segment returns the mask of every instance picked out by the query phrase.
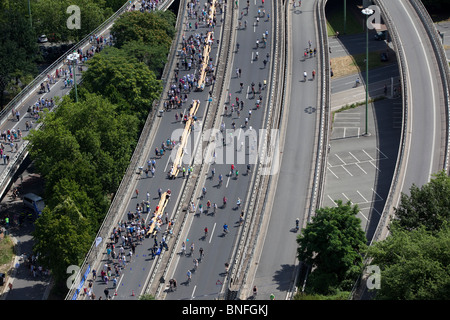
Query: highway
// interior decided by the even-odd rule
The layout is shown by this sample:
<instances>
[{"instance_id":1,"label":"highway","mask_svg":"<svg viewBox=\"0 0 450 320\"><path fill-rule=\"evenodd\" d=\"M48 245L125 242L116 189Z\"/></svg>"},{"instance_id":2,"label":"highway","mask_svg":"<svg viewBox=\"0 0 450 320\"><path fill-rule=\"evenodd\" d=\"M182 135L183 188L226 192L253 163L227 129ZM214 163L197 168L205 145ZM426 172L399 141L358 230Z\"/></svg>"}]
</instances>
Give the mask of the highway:
<instances>
[{"instance_id":1,"label":"highway","mask_svg":"<svg viewBox=\"0 0 450 320\"><path fill-rule=\"evenodd\" d=\"M127 212L133 212L146 200L150 201L150 213L141 213L141 219L148 225L152 212L159 203L158 189L171 191L171 197L162 214L170 220L175 218L185 186L199 180L194 203L181 203L188 211L187 224L180 234L188 252L191 244L196 245L193 254L181 254L180 242L175 249L177 255L170 263L165 285L171 279L177 279L177 291L171 292L166 288L160 298L171 300L210 300L220 298L226 289L227 277L224 263L231 263L241 229L240 214L245 220L257 168L251 160L257 154L260 143L259 130L266 128L268 93L264 85L259 92L259 84L271 79L273 47L277 39L273 39L274 21L272 13L277 2L249 0L249 9L245 9L247 1L241 0L235 12L233 52L229 67L231 77L223 79L227 91L218 108L218 116L215 122L215 152L202 150L208 117L214 117L211 101L218 97L210 97L213 87L207 83L203 91L190 90L181 109L163 111L157 131L152 137L146 160L156 160L155 174L136 173L132 188L139 192L128 196L122 218L127 221ZM313 70L319 71L318 59L314 56L303 57L304 49L318 47L315 14L316 1L304 1L301 7L293 8L289 0L287 10L288 42L288 101L282 115L280 132L282 148L280 152L281 166L273 177L263 225L258 242L258 249L252 263L253 269L243 289L244 297L250 297L253 285L258 287L258 300L266 300L272 293L279 299L287 299L297 271L295 219L300 218L300 226L305 226L306 220L317 135L319 83L310 75ZM442 169L447 134L441 81L426 32L408 0L387 1L379 0L389 12L395 24L406 58L411 129L405 156L407 160L400 190L407 193L412 184L422 185L428 182L432 174ZM105 283L99 276L95 282L93 291L100 297L108 287L112 299L123 300L137 299L146 290L157 260L150 254L154 243L161 244L163 231L144 239L132 255L128 255L130 248L125 249L126 261L114 287L112 282ZM199 178L194 174L179 175L174 179L167 178L175 155L170 146L163 156L154 152L169 139L177 142L185 126L178 116L188 110L193 103L200 103L185 152L182 165L198 167L191 156L195 154L212 157ZM222 39L224 13L216 11L217 22L213 28L200 23L198 29L184 24L183 38L192 37L203 40L208 31L213 31L214 41L210 42L209 63L216 68L222 58L219 54L221 44L215 39ZM20 108L20 121L16 121L12 113L0 129L21 128L25 137L24 122L31 119L24 110L38 97L34 94ZM178 56L179 70L176 78L170 79L176 89L180 79L199 74L198 66L190 68L184 66L182 57ZM69 90L59 80L44 97L67 94ZM333 92L342 91L352 82L348 76L333 83ZM370 74L371 81L377 81L379 75L391 74L395 77L397 71L381 69ZM200 211L199 206L206 207L207 200L218 205L216 213L211 209ZM243 104L238 113L229 111L239 102ZM104 255L98 270L105 267L109 259ZM193 278L188 282L186 274L190 269ZM168 225L163 222L161 230L166 232ZM199 267L194 267L194 258L199 259ZM200 258L199 248L204 249L204 256ZM228 232L223 231L223 224L228 224ZM179 14L185 14L185 8L180 8ZM247 172L247 163L251 163L250 172ZM148 167L146 162L139 165L143 168ZM223 204L223 197L227 197L227 205ZM196 18L186 19L193 24ZM205 8L210 1L203 0ZM309 76L303 78L304 70ZM227 75L215 74L219 78Z\"/></svg>"},{"instance_id":2,"label":"highway","mask_svg":"<svg viewBox=\"0 0 450 320\"><path fill-rule=\"evenodd\" d=\"M277 300L285 299L292 288L293 280L297 270L296 253L297 245L295 239L298 234L294 230L296 218L300 218L300 226L303 226L307 218L306 210L310 193L310 183L315 143L317 115L315 111L318 107L318 82L311 77L312 70L318 70L318 61L316 57L303 58L303 53L311 41L311 48L319 47L316 42L315 1L303 1L301 7L295 9L290 5L287 11L288 27L289 58L290 70L287 81L289 98L283 119L284 124L282 137L284 137L280 170L274 182L275 189L271 205L266 211L271 212L268 224L266 237L261 239L262 248L259 252L260 256L254 259L256 268L253 282L247 285L248 295L251 295L251 289L255 284L258 289L257 299L265 300L269 299L270 294L274 294ZM302 78L304 70L308 73L307 81ZM294 32L301 29L303 32Z\"/></svg>"},{"instance_id":3,"label":"highway","mask_svg":"<svg viewBox=\"0 0 450 320\"><path fill-rule=\"evenodd\" d=\"M245 13L238 18L235 42L239 44L239 51L235 50L232 68L232 77L229 82L228 92L231 97L231 104L236 103L236 97L245 104L240 115L222 114L219 123L223 124L228 136L233 133L238 139L232 150L227 149L230 140L227 137L227 145L222 153L223 161L217 157L216 163L211 164L204 185L207 191L206 196L202 199L198 197L197 209L200 203L204 205L208 200L219 205L219 209L215 215L198 213L191 223L189 230L183 238L188 250L191 244L195 246L194 255L179 255L174 261L174 266L169 278L177 278L178 288L175 292L168 292L165 299L194 299L209 300L218 298L225 281L225 263L231 263L230 259L235 239L241 227L239 221L241 212L245 212L247 195L249 191L251 178L255 171L255 165L251 163L251 172L247 174L247 163L251 162L251 154L257 150L252 146L253 133L262 127L265 111L266 89L262 88L259 94L259 84L270 78L269 70L271 46L273 42L271 24L273 20L263 16L263 9L267 13L272 13L271 3L262 4L251 1L248 11L245 9L246 1L239 1L239 10ZM199 247L204 249L205 256L201 258L197 270L194 269L193 258L199 259ZM256 40L262 41L263 35L267 33L267 43L256 46ZM239 135L249 135L243 146L239 143ZM240 173L237 179L235 174L230 174L232 163ZM192 279L190 283L186 282L188 269L192 271ZM223 174L224 180L220 187L217 176ZM223 230L223 224L229 225L229 233L225 234ZM256 108L260 94L262 98L260 109ZM228 199L226 207L222 207L224 196ZM269 62L264 66L263 60L267 57L269 52ZM249 117L249 111L253 111L246 126L245 119ZM230 156L229 152L233 152L234 161L229 161ZM252 81L255 85L255 96L252 92ZM205 238L204 227L208 227L208 234ZM238 131L234 132L232 125L233 121ZM212 179L211 172L215 168L215 177ZM242 71L239 77L236 72L237 68ZM245 152L246 161L240 160L244 153ZM255 22L260 10L259 22ZM240 206L236 205L239 198L241 202ZM260 57L255 60L257 51ZM243 82L243 90L239 87ZM219 146L217 154L221 151Z\"/></svg>"},{"instance_id":4,"label":"highway","mask_svg":"<svg viewBox=\"0 0 450 320\"><path fill-rule=\"evenodd\" d=\"M407 85L409 89L409 116L411 123L410 139L406 149L406 160L404 180L399 189L409 195L409 188L414 184L421 186L429 181L432 174L443 169L443 161L446 142L445 106L443 102L443 89L433 51L427 34L420 20L412 6L407 0L389 1L381 1L388 12L397 30L401 45L404 51L407 68Z\"/></svg>"}]
</instances>

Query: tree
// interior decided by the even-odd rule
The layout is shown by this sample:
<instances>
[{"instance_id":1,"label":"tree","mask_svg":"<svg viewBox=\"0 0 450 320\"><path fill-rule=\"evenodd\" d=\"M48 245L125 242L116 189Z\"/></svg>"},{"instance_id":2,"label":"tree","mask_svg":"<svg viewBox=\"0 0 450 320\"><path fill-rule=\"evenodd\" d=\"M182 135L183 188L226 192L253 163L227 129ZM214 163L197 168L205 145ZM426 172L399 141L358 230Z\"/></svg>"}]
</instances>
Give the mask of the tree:
<instances>
[{"instance_id":1,"label":"tree","mask_svg":"<svg viewBox=\"0 0 450 320\"><path fill-rule=\"evenodd\" d=\"M39 263L44 267L51 269L56 281L59 282L65 281L67 276L67 267L70 265L79 265L82 261L91 244L92 239L89 235L89 221L83 217L69 196L52 210L48 207L44 208L43 212L40 218L36 220L34 235L34 244L33 251L38 254Z\"/></svg>"},{"instance_id":2,"label":"tree","mask_svg":"<svg viewBox=\"0 0 450 320\"><path fill-rule=\"evenodd\" d=\"M34 1L32 7L33 25L38 35L42 34L46 34L51 42L63 42L72 41L77 42L91 32L109 17L113 14L113 10L105 5L105 0L41 0L39 1ZM73 13L72 11L67 12L68 7L74 5L80 8L80 28L68 28L67 22Z\"/></svg>"},{"instance_id":3,"label":"tree","mask_svg":"<svg viewBox=\"0 0 450 320\"><path fill-rule=\"evenodd\" d=\"M142 12L134 11L132 12L124 13L115 23L111 29L111 33L114 37L117 48L121 48L126 42L133 41L138 41L150 46L160 46L168 50L170 49L171 43L176 31L175 28L175 16L171 11Z\"/></svg>"},{"instance_id":4,"label":"tree","mask_svg":"<svg viewBox=\"0 0 450 320\"><path fill-rule=\"evenodd\" d=\"M352 207L350 202L344 205L339 199L336 207L330 208L328 207L317 210L315 215L297 239L299 245L298 252L298 259L311 267L312 272L308 279L308 289L315 293L324 294L334 293L338 290L349 290L360 273L362 269L362 253L366 247L366 239L362 229L360 219L356 217L359 210L357 205Z\"/></svg>"},{"instance_id":5,"label":"tree","mask_svg":"<svg viewBox=\"0 0 450 320\"><path fill-rule=\"evenodd\" d=\"M381 268L381 283L380 288L376 293L376 299L383 300L450 300L450 271L448 267L450 263L450 228L446 222L444 227L437 231L431 232L422 226L410 231L393 226L391 230L391 234L386 240L375 243L368 250L368 257L372 258L371 264Z\"/></svg>"},{"instance_id":6,"label":"tree","mask_svg":"<svg viewBox=\"0 0 450 320\"><path fill-rule=\"evenodd\" d=\"M399 207L395 209L395 223L405 230L413 230L423 226L430 231L434 231L439 230L444 222L450 222L450 179L443 170L437 174L426 184L419 188L414 183L410 189L410 195L402 194Z\"/></svg>"},{"instance_id":7,"label":"tree","mask_svg":"<svg viewBox=\"0 0 450 320\"><path fill-rule=\"evenodd\" d=\"M143 63L139 62L134 58L128 58L121 54L117 53L117 49L102 52L96 55L88 62L89 66L83 77L83 86L90 92L104 95L113 103L120 106L118 112L123 113L136 115L143 123L151 109L153 101L159 98L162 88L161 81L157 80L154 73Z\"/></svg>"},{"instance_id":8,"label":"tree","mask_svg":"<svg viewBox=\"0 0 450 320\"><path fill-rule=\"evenodd\" d=\"M12 99L24 86L28 84L37 73L37 69L36 62L40 61L41 57L38 50L35 33L26 17L23 13L23 8L18 3L18 6L5 7L0 13L0 106L1 107L7 103L4 95L6 91Z\"/></svg>"}]
</instances>

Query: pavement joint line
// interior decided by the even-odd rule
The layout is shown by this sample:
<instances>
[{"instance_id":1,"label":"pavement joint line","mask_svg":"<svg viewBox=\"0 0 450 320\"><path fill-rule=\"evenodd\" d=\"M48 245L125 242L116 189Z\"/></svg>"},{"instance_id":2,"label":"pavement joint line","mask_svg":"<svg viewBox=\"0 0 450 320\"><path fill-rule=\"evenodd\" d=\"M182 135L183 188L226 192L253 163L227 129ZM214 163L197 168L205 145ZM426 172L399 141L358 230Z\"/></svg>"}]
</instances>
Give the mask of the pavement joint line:
<instances>
[{"instance_id":1,"label":"pavement joint line","mask_svg":"<svg viewBox=\"0 0 450 320\"><path fill-rule=\"evenodd\" d=\"M335 202L330 196L331 195L327 195L327 197L331 200L335 207L337 207L336 203Z\"/></svg>"},{"instance_id":2,"label":"pavement joint line","mask_svg":"<svg viewBox=\"0 0 450 320\"><path fill-rule=\"evenodd\" d=\"M360 167L358 163L355 163L356 167L357 165L359 169L361 169L367 176L367 172L363 169Z\"/></svg>"},{"instance_id":3,"label":"pavement joint line","mask_svg":"<svg viewBox=\"0 0 450 320\"><path fill-rule=\"evenodd\" d=\"M344 163L344 165L348 164L340 158L336 153L335 155L338 159Z\"/></svg>"},{"instance_id":4,"label":"pavement joint line","mask_svg":"<svg viewBox=\"0 0 450 320\"><path fill-rule=\"evenodd\" d=\"M340 178L329 168L331 167L326 168L338 179Z\"/></svg>"},{"instance_id":5,"label":"pavement joint line","mask_svg":"<svg viewBox=\"0 0 450 320\"><path fill-rule=\"evenodd\" d=\"M371 158L371 160L376 160L371 156L363 149L362 150L365 154Z\"/></svg>"},{"instance_id":6,"label":"pavement joint line","mask_svg":"<svg viewBox=\"0 0 450 320\"><path fill-rule=\"evenodd\" d=\"M358 162L351 162L347 163L344 165L340 164L336 165L329 165L330 168L345 166L356 164L372 163L372 161L383 160L387 160L384 158L379 158L381 159L366 160L362 160Z\"/></svg>"},{"instance_id":7,"label":"pavement joint line","mask_svg":"<svg viewBox=\"0 0 450 320\"><path fill-rule=\"evenodd\" d=\"M378 148L376 148L380 154L382 154L385 158L386 159L390 159L382 152L380 152L382 151L378 149Z\"/></svg>"},{"instance_id":8,"label":"pavement joint line","mask_svg":"<svg viewBox=\"0 0 450 320\"><path fill-rule=\"evenodd\" d=\"M364 200L364 201L368 203L369 201L361 194L362 193L358 191L360 190L356 190L356 191Z\"/></svg>"},{"instance_id":9,"label":"pavement joint line","mask_svg":"<svg viewBox=\"0 0 450 320\"><path fill-rule=\"evenodd\" d=\"M352 174L346 169L344 165L341 165L341 166L349 175L353 177L353 174Z\"/></svg>"},{"instance_id":10,"label":"pavement joint line","mask_svg":"<svg viewBox=\"0 0 450 320\"><path fill-rule=\"evenodd\" d=\"M359 214L363 217L364 217L367 222L368 220L368 218L363 214L361 210L360 209Z\"/></svg>"},{"instance_id":11,"label":"pavement joint line","mask_svg":"<svg viewBox=\"0 0 450 320\"><path fill-rule=\"evenodd\" d=\"M372 187L371 189L382 201L383 199Z\"/></svg>"},{"instance_id":12,"label":"pavement joint line","mask_svg":"<svg viewBox=\"0 0 450 320\"><path fill-rule=\"evenodd\" d=\"M372 167L373 165L375 169L379 172L381 172L381 171L376 165L371 162L374 160L370 161L367 161L371 164L372 164Z\"/></svg>"},{"instance_id":13,"label":"pavement joint line","mask_svg":"<svg viewBox=\"0 0 450 320\"><path fill-rule=\"evenodd\" d=\"M350 200L351 205L355 204L343 193L342 194L349 202Z\"/></svg>"}]
</instances>

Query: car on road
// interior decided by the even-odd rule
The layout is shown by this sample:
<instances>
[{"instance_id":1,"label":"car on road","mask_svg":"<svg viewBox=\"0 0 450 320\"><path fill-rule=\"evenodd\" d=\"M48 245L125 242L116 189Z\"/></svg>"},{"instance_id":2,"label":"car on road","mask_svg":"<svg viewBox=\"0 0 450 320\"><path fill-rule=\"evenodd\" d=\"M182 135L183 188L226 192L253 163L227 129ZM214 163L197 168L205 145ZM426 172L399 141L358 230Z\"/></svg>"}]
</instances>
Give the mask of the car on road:
<instances>
[{"instance_id":1,"label":"car on road","mask_svg":"<svg viewBox=\"0 0 450 320\"><path fill-rule=\"evenodd\" d=\"M380 53L380 58L381 62L385 62L389 60L389 57L387 52L384 52Z\"/></svg>"}]
</instances>

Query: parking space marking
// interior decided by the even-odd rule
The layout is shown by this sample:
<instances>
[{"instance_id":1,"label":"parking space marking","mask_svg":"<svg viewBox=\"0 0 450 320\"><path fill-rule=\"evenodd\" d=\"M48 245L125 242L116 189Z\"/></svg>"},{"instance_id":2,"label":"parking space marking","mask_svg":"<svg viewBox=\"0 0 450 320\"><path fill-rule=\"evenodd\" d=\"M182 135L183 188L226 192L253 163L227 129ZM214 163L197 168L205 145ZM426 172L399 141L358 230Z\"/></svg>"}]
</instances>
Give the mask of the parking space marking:
<instances>
[{"instance_id":1,"label":"parking space marking","mask_svg":"<svg viewBox=\"0 0 450 320\"><path fill-rule=\"evenodd\" d=\"M363 149L362 150L365 154L371 158L371 160L376 160L371 156Z\"/></svg>"},{"instance_id":2,"label":"parking space marking","mask_svg":"<svg viewBox=\"0 0 450 320\"><path fill-rule=\"evenodd\" d=\"M344 163L344 165L347 165L347 163L345 163L336 153L335 155L336 157Z\"/></svg>"},{"instance_id":3,"label":"parking space marking","mask_svg":"<svg viewBox=\"0 0 450 320\"><path fill-rule=\"evenodd\" d=\"M358 163L355 163L356 166L366 174L368 173L363 169L360 167Z\"/></svg>"},{"instance_id":4,"label":"parking space marking","mask_svg":"<svg viewBox=\"0 0 450 320\"><path fill-rule=\"evenodd\" d=\"M363 198L366 203L370 203L369 202L359 191L360 190L356 190L357 193Z\"/></svg>"},{"instance_id":5,"label":"parking space marking","mask_svg":"<svg viewBox=\"0 0 450 320\"><path fill-rule=\"evenodd\" d=\"M327 169L338 179L340 178L331 170L329 166L328 167Z\"/></svg>"},{"instance_id":6,"label":"parking space marking","mask_svg":"<svg viewBox=\"0 0 450 320\"><path fill-rule=\"evenodd\" d=\"M327 195L328 197L334 205L336 208L337 206L337 205L334 200L329 196L331 195Z\"/></svg>"},{"instance_id":7,"label":"parking space marking","mask_svg":"<svg viewBox=\"0 0 450 320\"><path fill-rule=\"evenodd\" d=\"M345 167L346 166L341 165L341 166L349 175L353 177L353 174L350 173Z\"/></svg>"}]
</instances>

